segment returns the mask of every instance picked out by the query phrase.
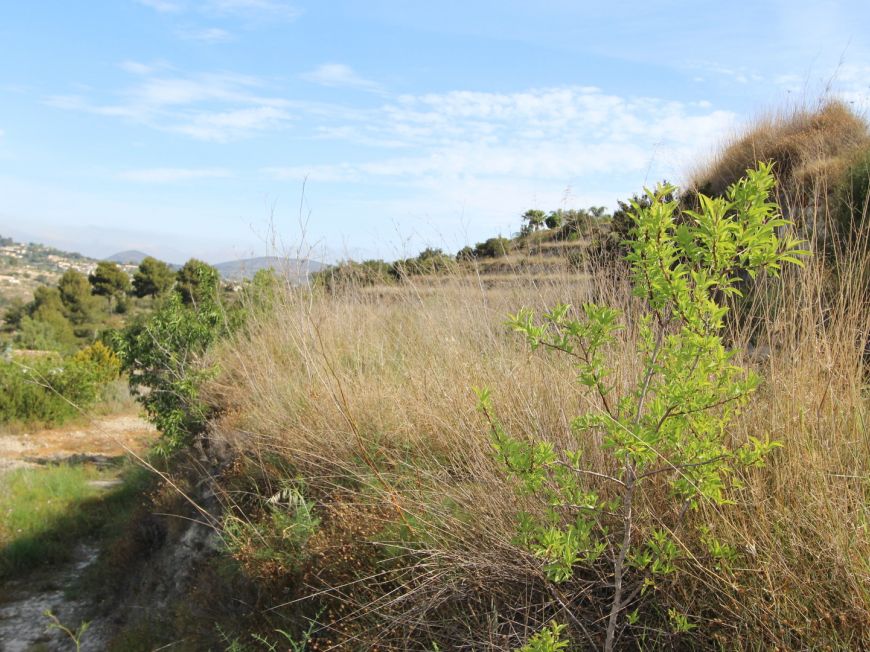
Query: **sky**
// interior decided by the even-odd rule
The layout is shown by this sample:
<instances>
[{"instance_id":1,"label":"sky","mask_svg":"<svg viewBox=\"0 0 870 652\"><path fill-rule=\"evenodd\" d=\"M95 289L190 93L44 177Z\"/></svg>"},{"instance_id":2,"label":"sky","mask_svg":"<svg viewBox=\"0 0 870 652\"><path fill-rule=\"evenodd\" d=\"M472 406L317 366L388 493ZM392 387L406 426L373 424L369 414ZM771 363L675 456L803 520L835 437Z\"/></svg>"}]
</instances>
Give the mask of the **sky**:
<instances>
[{"instance_id":1,"label":"sky","mask_svg":"<svg viewBox=\"0 0 870 652\"><path fill-rule=\"evenodd\" d=\"M176 263L193 256L212 262L277 253L301 253L332 262L344 258L398 258L432 245L451 251L495 235L518 231L524 210L608 206L659 180L682 181L726 139L759 114L782 107L817 104L822 97L839 96L865 115L870 103L870 2L858 1L619 2L476 0L426 2L406 0L116 0L0 2L0 234L100 257L134 248Z\"/></svg>"}]
</instances>

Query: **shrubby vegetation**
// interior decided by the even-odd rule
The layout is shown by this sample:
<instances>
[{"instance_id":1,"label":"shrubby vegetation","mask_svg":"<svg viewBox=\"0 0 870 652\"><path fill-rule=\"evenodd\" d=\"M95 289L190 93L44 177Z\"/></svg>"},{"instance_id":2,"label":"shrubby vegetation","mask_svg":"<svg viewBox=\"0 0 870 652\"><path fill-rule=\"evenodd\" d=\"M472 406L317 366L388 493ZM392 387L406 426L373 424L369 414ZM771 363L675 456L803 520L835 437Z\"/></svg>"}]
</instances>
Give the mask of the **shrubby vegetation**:
<instances>
[{"instance_id":1,"label":"shrubby vegetation","mask_svg":"<svg viewBox=\"0 0 870 652\"><path fill-rule=\"evenodd\" d=\"M133 370L133 355L142 355L141 365L157 364L158 351L146 350L146 328L178 354L183 341L193 348L183 354L204 349L218 316L215 310L221 290L218 271L201 261L191 260L177 273L155 258L145 258L132 279L115 263L101 261L88 277L72 268L63 274L55 287L43 286L37 288L31 302L14 301L4 313L3 331L7 345L6 361L0 365L0 382L4 391L0 401L0 423L17 421L56 425L94 406L104 386L119 376L121 359L125 361L125 371ZM180 374L170 391L190 392L187 382L181 380L188 360L179 361L166 349L158 362L172 367L166 374ZM181 430L195 430L193 421L185 417L179 421L161 420L170 437L176 437ZM146 402L146 409L154 402L169 401L168 395L154 392ZM103 342L125 343L119 350L120 360ZM148 382L135 373L131 383L137 388ZM25 359L14 350L35 351ZM126 337L117 336L126 328Z\"/></svg>"},{"instance_id":2,"label":"shrubby vegetation","mask_svg":"<svg viewBox=\"0 0 870 652\"><path fill-rule=\"evenodd\" d=\"M540 515L520 514L519 541L544 563L544 573L555 583L567 583L577 574L599 573L601 588L613 586L603 649L612 650L618 637L635 625L654 642L669 623L655 623L655 614L645 614L644 592L679 570L682 553L675 538L689 510L698 510L704 502L720 507L732 500L735 474L740 467L762 464L767 453L780 443L755 438L736 448L725 443L730 422L743 410L761 378L735 365L722 339L728 307L722 301L739 292L740 274L777 273L784 262L798 263L798 242L778 239L775 233L787 225L768 198L774 184L770 166L763 166L727 190L727 200L699 196L701 212L685 212L683 223L677 223L673 188L665 186L648 193L648 202L634 204L628 242L634 292L644 303L644 313L638 317L640 365L633 381L621 387L606 363L608 349L618 344L614 334L626 326L619 312L608 306L585 303L579 316L571 315L569 305L558 305L537 321L530 310L522 310L511 319L512 328L524 334L533 349L547 348L575 359L579 382L593 394L599 406L571 420L576 438L597 437L614 458L612 475L589 470L582 448L570 446L557 450L550 441L510 437L493 414L488 392L480 392L481 405L492 426L495 451L506 472L517 479L519 491L536 497L544 507ZM648 523L639 521L634 502L645 500L643 493L661 491L664 485L674 504L659 496L660 511L647 514ZM689 551L694 558L710 554L721 565L732 562L737 551L711 537L703 550ZM696 626L670 606L669 619L678 632Z\"/></svg>"},{"instance_id":3,"label":"shrubby vegetation","mask_svg":"<svg viewBox=\"0 0 870 652\"><path fill-rule=\"evenodd\" d=\"M833 304L829 286L834 262L823 255L801 256L794 240L805 232L785 222L771 203L773 167L767 166L710 199L691 192L696 209L669 185L625 205L622 250L628 259L618 265L581 267L589 277L565 276L524 286L520 270L513 285L486 288L459 266L431 293L413 276L389 293L287 289L277 293L274 309L248 320L238 333L216 343L208 359L217 369L199 395L219 411L211 436L233 442L246 478L259 478L231 508L239 543L232 553L264 590L282 586L270 616L296 622L304 614L321 613L313 640L340 646L354 641L387 649L612 649L803 648L859 648L870 639L863 559L870 553L863 506L869 454L863 434L867 408L856 336L869 324L862 292L841 284ZM277 523L269 499L288 482L302 494L315 525L298 539L289 508ZM530 356L503 327L506 312L527 342L556 354ZM836 277L847 278L870 265L868 250L856 250ZM489 387L486 424L472 410L471 386ZM757 315L749 331L733 311ZM536 241L559 225L511 241Z\"/></svg>"},{"instance_id":4,"label":"shrubby vegetation","mask_svg":"<svg viewBox=\"0 0 870 652\"><path fill-rule=\"evenodd\" d=\"M98 401L105 386L118 378L120 371L120 361L110 349L99 341L78 351L75 355L63 359L58 355L50 355L31 358L14 358L0 363L0 423L19 422L46 425L56 425L75 417L91 407Z\"/></svg>"}]
</instances>

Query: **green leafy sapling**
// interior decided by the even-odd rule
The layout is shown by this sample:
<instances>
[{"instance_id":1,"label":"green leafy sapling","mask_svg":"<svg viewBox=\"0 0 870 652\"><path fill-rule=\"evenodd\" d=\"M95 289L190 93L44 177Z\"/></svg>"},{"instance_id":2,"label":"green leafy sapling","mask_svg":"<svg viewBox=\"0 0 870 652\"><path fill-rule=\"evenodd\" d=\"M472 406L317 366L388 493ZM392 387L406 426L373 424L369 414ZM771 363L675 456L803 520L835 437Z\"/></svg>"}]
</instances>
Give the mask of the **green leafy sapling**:
<instances>
[{"instance_id":1,"label":"green leafy sapling","mask_svg":"<svg viewBox=\"0 0 870 652\"><path fill-rule=\"evenodd\" d=\"M519 541L541 559L545 573L554 583L570 580L579 564L607 563L612 593L607 621L604 650L611 650L624 622L637 622L637 609L627 611L658 576L675 572L678 549L671 534L703 500L718 506L728 502L728 489L736 485L734 473L738 468L763 464L765 456L779 444L765 437L733 448L728 442L727 428L759 384L759 377L736 364L723 339L728 298L740 295L741 282L760 273L777 275L784 264L800 264L800 241L777 235L789 225L769 199L774 185L771 166L762 164L728 189L726 197L699 197L700 210L678 212L674 186L661 186L647 193L649 202L634 203L627 258L631 268L633 291L646 307L633 326L638 336L639 372L630 384L616 383L609 361L616 348L625 346L619 335L627 325L619 310L591 303L583 305L578 314L567 305L558 305L540 317L524 308L508 320L512 329L524 335L532 349L548 349L570 356L576 364L577 380L594 397L597 408L573 419L572 426L579 447L557 450L552 443L510 436L496 419L487 390L479 391L479 403L490 424L496 457L521 492L541 500L544 513L519 515ZM639 524L636 509L639 493L652 484L665 482L673 499L651 523ZM585 463L579 441L597 433L612 456L609 471L594 471ZM705 540L712 553L725 562L732 552L708 536ZM686 618L674 612L668 619L679 632L692 628Z\"/></svg>"}]
</instances>

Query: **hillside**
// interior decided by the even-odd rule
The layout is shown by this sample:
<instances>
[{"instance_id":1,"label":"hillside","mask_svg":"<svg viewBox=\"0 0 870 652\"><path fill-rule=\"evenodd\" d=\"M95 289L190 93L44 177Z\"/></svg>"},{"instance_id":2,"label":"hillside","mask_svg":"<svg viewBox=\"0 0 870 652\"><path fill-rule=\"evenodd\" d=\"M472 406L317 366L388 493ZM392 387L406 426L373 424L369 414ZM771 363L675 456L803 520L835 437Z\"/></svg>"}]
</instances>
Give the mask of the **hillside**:
<instances>
[{"instance_id":1,"label":"hillside","mask_svg":"<svg viewBox=\"0 0 870 652\"><path fill-rule=\"evenodd\" d=\"M0 307L7 305L14 299L29 301L33 296L34 289L42 285L55 285L62 274L71 268L88 276L95 269L99 260L73 252L67 252L37 243L19 243L10 238L0 237ZM213 265L225 281L237 282L252 278L257 271L271 267L286 273L297 283L309 275L321 271L326 267L323 263L270 256L228 261ZM126 250L100 260L117 263L131 277L140 262L150 255L139 250ZM170 268L176 271L182 266L169 263Z\"/></svg>"},{"instance_id":2,"label":"hillside","mask_svg":"<svg viewBox=\"0 0 870 652\"><path fill-rule=\"evenodd\" d=\"M252 278L257 271L272 268L286 274L290 278L297 282L314 273L321 271L326 265L316 261L285 258L271 256L269 257L258 257L224 262L214 265L224 280L231 281L238 281Z\"/></svg>"},{"instance_id":3,"label":"hillside","mask_svg":"<svg viewBox=\"0 0 870 652\"><path fill-rule=\"evenodd\" d=\"M5 305L15 298L29 301L35 289L41 285L54 285L65 270L72 269L87 274L95 268L97 261L77 253L67 252L36 243L18 243L9 238L0 238L0 306Z\"/></svg>"},{"instance_id":4,"label":"hillside","mask_svg":"<svg viewBox=\"0 0 870 652\"><path fill-rule=\"evenodd\" d=\"M138 265L145 258L150 255L138 250L126 250L112 255L104 259L109 262L114 262L120 264L127 264Z\"/></svg>"}]
</instances>

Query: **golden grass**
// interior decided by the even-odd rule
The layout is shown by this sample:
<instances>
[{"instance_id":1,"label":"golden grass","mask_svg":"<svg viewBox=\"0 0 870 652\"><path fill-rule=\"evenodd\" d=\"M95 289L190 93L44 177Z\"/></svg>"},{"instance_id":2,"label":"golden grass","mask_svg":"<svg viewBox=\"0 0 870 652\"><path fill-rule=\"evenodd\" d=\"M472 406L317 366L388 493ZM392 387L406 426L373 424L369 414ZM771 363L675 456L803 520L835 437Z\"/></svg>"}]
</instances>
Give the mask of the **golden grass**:
<instances>
[{"instance_id":1,"label":"golden grass","mask_svg":"<svg viewBox=\"0 0 870 652\"><path fill-rule=\"evenodd\" d=\"M208 386L209 399L225 410L215 431L253 461L279 454L326 503L340 502L366 524L369 539L358 544L387 546L399 526L415 543L391 565L345 587L316 585L343 606L334 632L346 632L350 622L365 622L373 643L400 650L422 636L491 650L513 645L562 608L534 558L512 543L520 502L493 461L487 425L477 411L473 387L490 387L499 418L510 433L576 446L569 426L571 418L594 407L594 399L580 390L567 359L531 352L504 325L506 315L526 305L540 310L561 301L578 305L590 298L622 308L630 325L608 363L625 387L638 370L633 319L639 310L626 281L615 272L599 270L590 276L561 275L493 287L472 275L442 277L437 288L412 283L388 288L349 288L334 295L286 288L272 311L251 320L247 330L212 354L222 373ZM732 334L735 346L755 352L741 358L761 371L766 381L731 433L736 443L768 434L785 444L766 467L746 474L746 489L735 494L736 505L725 508L706 507L692 517L741 550L739 570L725 574L697 560L680 579L661 589L661 604L677 604L698 623L703 642L717 638L728 648L856 648L870 643L870 536L868 520L870 441L867 398L862 389L861 351L870 320L865 296L868 258L847 255L833 298L830 291L831 273L820 257L781 280L768 279L745 310L756 318ZM581 591L569 611L588 624L590 641L596 641L598 606ZM615 464L594 440L581 442L591 469L612 473ZM650 491L639 521L652 525L668 499L663 486ZM681 541L689 551L694 535L683 534Z\"/></svg>"},{"instance_id":2,"label":"golden grass","mask_svg":"<svg viewBox=\"0 0 870 652\"><path fill-rule=\"evenodd\" d=\"M866 122L839 100L823 102L817 109L796 108L774 112L759 118L725 145L720 153L695 171L688 186L707 194L720 195L758 161L774 161L781 191L792 195L798 188L807 193L828 193L841 178L857 152L866 150L870 144L870 133Z\"/></svg>"}]
</instances>

